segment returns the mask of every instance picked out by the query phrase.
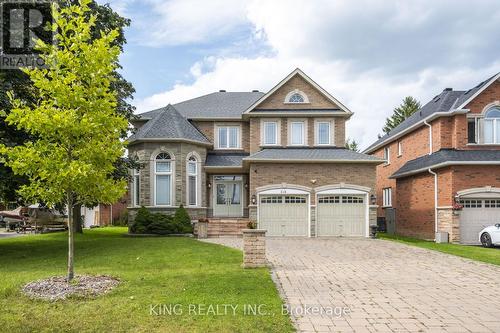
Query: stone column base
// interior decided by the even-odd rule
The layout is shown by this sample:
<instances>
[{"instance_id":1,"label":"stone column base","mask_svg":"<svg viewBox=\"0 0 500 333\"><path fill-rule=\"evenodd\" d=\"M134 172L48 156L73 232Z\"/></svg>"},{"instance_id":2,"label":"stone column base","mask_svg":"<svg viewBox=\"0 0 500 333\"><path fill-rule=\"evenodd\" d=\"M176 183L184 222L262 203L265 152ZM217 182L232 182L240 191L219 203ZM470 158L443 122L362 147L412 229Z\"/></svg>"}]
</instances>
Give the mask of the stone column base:
<instances>
[{"instance_id":1,"label":"stone column base","mask_svg":"<svg viewBox=\"0 0 500 333\"><path fill-rule=\"evenodd\" d=\"M447 232L449 236L449 243L460 243L460 211L455 211L450 207L445 207L439 208L439 206L437 211L438 219L438 232Z\"/></svg>"},{"instance_id":2,"label":"stone column base","mask_svg":"<svg viewBox=\"0 0 500 333\"><path fill-rule=\"evenodd\" d=\"M263 267L267 266L267 263L265 247L265 236L266 230L256 229L242 229L243 239L243 262L242 267L247 268L252 268Z\"/></svg>"}]
</instances>

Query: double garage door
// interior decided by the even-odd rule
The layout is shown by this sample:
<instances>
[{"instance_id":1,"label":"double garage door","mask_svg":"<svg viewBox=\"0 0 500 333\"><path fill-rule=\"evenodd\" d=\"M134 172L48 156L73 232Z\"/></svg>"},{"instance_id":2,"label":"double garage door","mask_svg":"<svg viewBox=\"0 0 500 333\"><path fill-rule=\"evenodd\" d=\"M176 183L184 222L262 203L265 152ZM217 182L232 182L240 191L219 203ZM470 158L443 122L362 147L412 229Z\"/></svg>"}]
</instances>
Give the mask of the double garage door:
<instances>
[{"instance_id":1,"label":"double garage door","mask_svg":"<svg viewBox=\"0 0 500 333\"><path fill-rule=\"evenodd\" d=\"M316 214L316 236L365 236L366 212L366 204L364 195L319 195ZM261 195L259 205L259 227L267 230L267 235L272 236L309 236L309 217L310 213L309 204L309 199L307 195Z\"/></svg>"},{"instance_id":2,"label":"double garage door","mask_svg":"<svg viewBox=\"0 0 500 333\"><path fill-rule=\"evenodd\" d=\"M465 199L460 201L463 206L463 210L460 214L460 243L465 244L479 244L479 232L484 228L500 222L500 199L496 198L489 199Z\"/></svg>"}]
</instances>

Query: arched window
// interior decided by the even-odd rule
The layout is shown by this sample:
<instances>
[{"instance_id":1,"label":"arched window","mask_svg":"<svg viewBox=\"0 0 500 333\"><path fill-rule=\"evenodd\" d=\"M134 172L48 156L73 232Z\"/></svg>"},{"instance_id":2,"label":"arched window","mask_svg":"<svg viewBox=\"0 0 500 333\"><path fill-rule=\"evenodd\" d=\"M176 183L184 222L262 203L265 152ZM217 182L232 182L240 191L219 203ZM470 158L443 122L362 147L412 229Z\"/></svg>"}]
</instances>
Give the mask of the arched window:
<instances>
[{"instance_id":1,"label":"arched window","mask_svg":"<svg viewBox=\"0 0 500 333\"><path fill-rule=\"evenodd\" d=\"M155 205L170 206L172 205L172 185L173 181L172 172L172 159L169 153L162 152L157 155L155 159Z\"/></svg>"},{"instance_id":2,"label":"arched window","mask_svg":"<svg viewBox=\"0 0 500 333\"><path fill-rule=\"evenodd\" d=\"M188 158L187 165L187 186L188 206L198 206L198 163L197 158L193 155Z\"/></svg>"},{"instance_id":3,"label":"arched window","mask_svg":"<svg viewBox=\"0 0 500 333\"><path fill-rule=\"evenodd\" d=\"M133 206L139 206L140 204L140 170L138 169L134 169L133 172Z\"/></svg>"},{"instance_id":4,"label":"arched window","mask_svg":"<svg viewBox=\"0 0 500 333\"><path fill-rule=\"evenodd\" d=\"M299 93L295 93L289 98L288 102L291 103L304 103L305 101L303 96Z\"/></svg>"},{"instance_id":5,"label":"arched window","mask_svg":"<svg viewBox=\"0 0 500 333\"><path fill-rule=\"evenodd\" d=\"M500 106L494 106L488 110L485 114L484 119L484 144L500 144Z\"/></svg>"}]
</instances>

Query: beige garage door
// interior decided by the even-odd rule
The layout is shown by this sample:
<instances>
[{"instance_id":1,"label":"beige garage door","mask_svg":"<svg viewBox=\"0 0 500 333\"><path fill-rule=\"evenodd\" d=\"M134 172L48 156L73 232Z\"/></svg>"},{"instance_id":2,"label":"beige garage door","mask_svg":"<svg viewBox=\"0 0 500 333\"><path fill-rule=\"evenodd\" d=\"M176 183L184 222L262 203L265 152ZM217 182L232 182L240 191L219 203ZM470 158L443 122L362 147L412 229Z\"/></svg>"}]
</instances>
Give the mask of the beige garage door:
<instances>
[{"instance_id":1,"label":"beige garage door","mask_svg":"<svg viewBox=\"0 0 500 333\"><path fill-rule=\"evenodd\" d=\"M317 214L317 236L365 236L366 214L366 204L364 195L318 195Z\"/></svg>"},{"instance_id":2,"label":"beige garage door","mask_svg":"<svg viewBox=\"0 0 500 333\"><path fill-rule=\"evenodd\" d=\"M259 210L259 227L267 230L267 236L308 236L308 201L307 196L291 195L263 195L260 197Z\"/></svg>"},{"instance_id":3,"label":"beige garage door","mask_svg":"<svg viewBox=\"0 0 500 333\"><path fill-rule=\"evenodd\" d=\"M465 199L460 201L464 208L460 214L460 243L465 244L479 244L479 232L484 228L500 222L500 199Z\"/></svg>"}]
</instances>

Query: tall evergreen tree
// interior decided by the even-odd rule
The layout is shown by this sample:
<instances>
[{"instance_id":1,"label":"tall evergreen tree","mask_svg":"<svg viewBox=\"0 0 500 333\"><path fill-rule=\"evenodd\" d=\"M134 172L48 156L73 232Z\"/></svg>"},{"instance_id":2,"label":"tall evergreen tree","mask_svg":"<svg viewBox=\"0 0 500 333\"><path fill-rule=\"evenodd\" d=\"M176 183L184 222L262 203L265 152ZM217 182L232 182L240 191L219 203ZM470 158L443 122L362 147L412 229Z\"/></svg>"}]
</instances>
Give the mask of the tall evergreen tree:
<instances>
[{"instance_id":1,"label":"tall evergreen tree","mask_svg":"<svg viewBox=\"0 0 500 333\"><path fill-rule=\"evenodd\" d=\"M357 152L359 152L359 146L358 142L355 141L355 139L352 139L352 140L348 138L346 141L345 146L348 149Z\"/></svg>"},{"instance_id":2,"label":"tall evergreen tree","mask_svg":"<svg viewBox=\"0 0 500 333\"><path fill-rule=\"evenodd\" d=\"M383 128L384 133L387 134L401 123L410 116L421 108L420 102L411 96L406 96L401 104L393 110L392 117L386 118L386 122Z\"/></svg>"}]
</instances>

